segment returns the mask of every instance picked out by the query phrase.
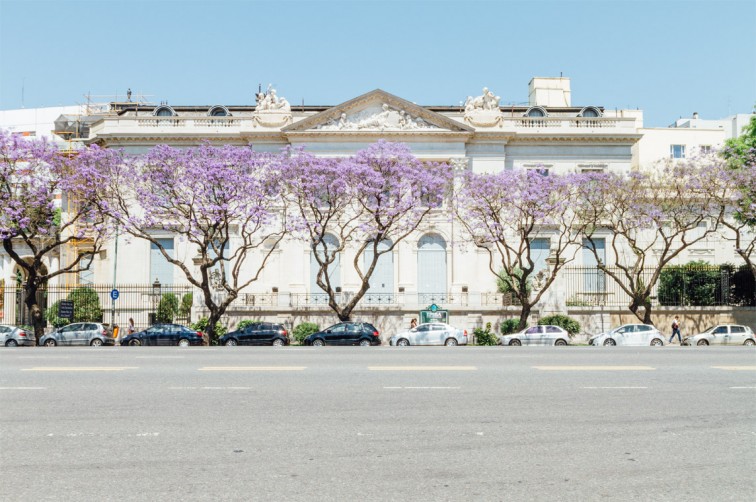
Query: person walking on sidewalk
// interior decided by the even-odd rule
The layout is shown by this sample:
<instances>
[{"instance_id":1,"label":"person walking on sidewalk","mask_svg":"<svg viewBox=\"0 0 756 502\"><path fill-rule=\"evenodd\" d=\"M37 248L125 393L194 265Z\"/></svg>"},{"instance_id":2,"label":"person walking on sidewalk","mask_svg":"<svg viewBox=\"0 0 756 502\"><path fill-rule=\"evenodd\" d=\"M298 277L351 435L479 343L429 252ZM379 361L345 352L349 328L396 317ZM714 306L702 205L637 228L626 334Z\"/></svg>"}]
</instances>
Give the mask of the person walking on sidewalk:
<instances>
[{"instance_id":1,"label":"person walking on sidewalk","mask_svg":"<svg viewBox=\"0 0 756 502\"><path fill-rule=\"evenodd\" d=\"M672 342L675 336L679 337L678 338L679 343L681 343L682 342L680 329L679 326L679 322L678 317L676 314L672 323L672 335L670 338L669 343L673 343Z\"/></svg>"}]
</instances>

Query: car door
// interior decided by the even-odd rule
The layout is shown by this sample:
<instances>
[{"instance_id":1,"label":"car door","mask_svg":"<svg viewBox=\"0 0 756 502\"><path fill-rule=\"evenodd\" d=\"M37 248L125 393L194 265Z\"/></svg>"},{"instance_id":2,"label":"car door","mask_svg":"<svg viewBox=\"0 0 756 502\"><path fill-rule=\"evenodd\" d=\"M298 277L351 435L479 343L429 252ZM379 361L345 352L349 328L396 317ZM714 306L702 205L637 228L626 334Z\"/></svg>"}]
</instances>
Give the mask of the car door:
<instances>
[{"instance_id":1,"label":"car door","mask_svg":"<svg viewBox=\"0 0 756 502\"><path fill-rule=\"evenodd\" d=\"M343 344L343 340L345 333L346 324L340 323L329 328L324 332L324 337L326 344L331 345L339 345Z\"/></svg>"},{"instance_id":2,"label":"car door","mask_svg":"<svg viewBox=\"0 0 756 502\"><path fill-rule=\"evenodd\" d=\"M636 328L636 334L634 338L635 344L640 345L650 345L651 341L656 335L656 330L652 326L644 325L637 325Z\"/></svg>"},{"instance_id":3,"label":"car door","mask_svg":"<svg viewBox=\"0 0 756 502\"><path fill-rule=\"evenodd\" d=\"M260 324L260 326L257 337L257 343L261 345L271 345L273 340L274 335L277 331L274 324L266 322Z\"/></svg>"},{"instance_id":4,"label":"car door","mask_svg":"<svg viewBox=\"0 0 756 502\"><path fill-rule=\"evenodd\" d=\"M75 324L70 324L62 328L58 333L56 337L57 341L60 345L72 345L76 343L77 332L80 331L83 326L81 323L73 323Z\"/></svg>"},{"instance_id":5,"label":"car door","mask_svg":"<svg viewBox=\"0 0 756 502\"><path fill-rule=\"evenodd\" d=\"M730 338L729 343L735 345L742 345L745 341L747 336L747 332L744 326L732 325L734 326L730 326Z\"/></svg>"},{"instance_id":6,"label":"car door","mask_svg":"<svg viewBox=\"0 0 756 502\"><path fill-rule=\"evenodd\" d=\"M240 332L239 337L239 345L255 345L260 326L260 323L254 323L247 326Z\"/></svg>"},{"instance_id":7,"label":"car door","mask_svg":"<svg viewBox=\"0 0 756 502\"><path fill-rule=\"evenodd\" d=\"M712 331L711 344L718 344L722 345L727 343L729 338L728 326L718 326Z\"/></svg>"},{"instance_id":8,"label":"car door","mask_svg":"<svg viewBox=\"0 0 756 502\"><path fill-rule=\"evenodd\" d=\"M177 345L180 333L179 334L178 326L172 325L164 325L158 332L157 337L158 345L166 346Z\"/></svg>"},{"instance_id":9,"label":"car door","mask_svg":"<svg viewBox=\"0 0 756 502\"><path fill-rule=\"evenodd\" d=\"M363 334L363 327L362 323L346 323L345 329L341 338L344 345L351 345L356 343L362 338Z\"/></svg>"},{"instance_id":10,"label":"car door","mask_svg":"<svg viewBox=\"0 0 756 502\"><path fill-rule=\"evenodd\" d=\"M429 340L431 324L422 324L415 328L413 335L414 342L410 341L416 345L425 345L429 344Z\"/></svg>"},{"instance_id":11,"label":"car door","mask_svg":"<svg viewBox=\"0 0 756 502\"><path fill-rule=\"evenodd\" d=\"M77 336L77 344L84 345L88 345L91 341L98 333L98 329L96 324L92 323L87 323L83 325L83 329Z\"/></svg>"},{"instance_id":12,"label":"car door","mask_svg":"<svg viewBox=\"0 0 756 502\"><path fill-rule=\"evenodd\" d=\"M543 335L542 330L542 326L534 326L525 330L522 337L521 341L523 345L539 345L543 342L541 339Z\"/></svg>"},{"instance_id":13,"label":"car door","mask_svg":"<svg viewBox=\"0 0 756 502\"><path fill-rule=\"evenodd\" d=\"M447 337L450 333L447 332L445 325L433 323L429 332L429 336L430 344L435 345L443 345Z\"/></svg>"},{"instance_id":14,"label":"car door","mask_svg":"<svg viewBox=\"0 0 756 502\"><path fill-rule=\"evenodd\" d=\"M563 333L558 327L554 326L545 326L545 333L543 337L544 344L549 345L554 345L558 338L563 338L566 342L566 337Z\"/></svg>"},{"instance_id":15,"label":"car door","mask_svg":"<svg viewBox=\"0 0 756 502\"><path fill-rule=\"evenodd\" d=\"M11 328L6 326L0 326L0 344L4 345L6 342L11 332Z\"/></svg>"},{"instance_id":16,"label":"car door","mask_svg":"<svg viewBox=\"0 0 756 502\"><path fill-rule=\"evenodd\" d=\"M617 329L618 330L611 336L615 341L617 345L629 345L633 343L633 338L635 334L635 325L627 325Z\"/></svg>"}]
</instances>

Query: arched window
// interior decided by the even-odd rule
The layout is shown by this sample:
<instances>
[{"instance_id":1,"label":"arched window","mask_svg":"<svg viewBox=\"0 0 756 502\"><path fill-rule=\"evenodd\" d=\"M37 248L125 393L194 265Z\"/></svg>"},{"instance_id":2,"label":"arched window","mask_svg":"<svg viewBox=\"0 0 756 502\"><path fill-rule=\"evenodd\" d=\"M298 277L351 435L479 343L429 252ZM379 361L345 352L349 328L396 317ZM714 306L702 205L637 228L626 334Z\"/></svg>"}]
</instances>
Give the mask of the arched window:
<instances>
[{"instance_id":1,"label":"arched window","mask_svg":"<svg viewBox=\"0 0 756 502\"><path fill-rule=\"evenodd\" d=\"M524 115L524 116L528 117L537 118L543 118L548 116L547 111L543 107L537 106L533 106L528 109Z\"/></svg>"},{"instance_id":2,"label":"arched window","mask_svg":"<svg viewBox=\"0 0 756 502\"><path fill-rule=\"evenodd\" d=\"M596 118L601 117L601 113L599 109L593 106L589 106L582 109L578 116L588 118Z\"/></svg>"},{"instance_id":3,"label":"arched window","mask_svg":"<svg viewBox=\"0 0 756 502\"><path fill-rule=\"evenodd\" d=\"M208 111L208 116L216 117L220 117L231 116L229 110L225 106L219 105L211 107Z\"/></svg>"},{"instance_id":4,"label":"arched window","mask_svg":"<svg viewBox=\"0 0 756 502\"><path fill-rule=\"evenodd\" d=\"M447 279L446 242L439 234L426 234L418 241L417 284L420 303L433 302L435 298L445 298L447 293ZM440 299L438 301L444 301Z\"/></svg>"},{"instance_id":5,"label":"arched window","mask_svg":"<svg viewBox=\"0 0 756 502\"><path fill-rule=\"evenodd\" d=\"M310 289L310 295L326 295L324 291L317 285L317 276L320 269L320 265L316 257L316 253L321 257L328 255L332 255L335 249L339 247L339 240L334 236L330 234L326 234L323 240L325 244L321 243L314 243L311 250L310 257L310 274L311 278ZM340 275L340 253L338 253L332 263L328 266L327 273L331 287L335 292L339 292L341 288ZM322 302L327 304L327 298ZM319 299L324 297L318 296Z\"/></svg>"},{"instance_id":6,"label":"arched window","mask_svg":"<svg viewBox=\"0 0 756 502\"><path fill-rule=\"evenodd\" d=\"M154 109L153 114L154 116L165 117L175 116L176 114L174 110L169 106L165 105L162 105Z\"/></svg>"},{"instance_id":7,"label":"arched window","mask_svg":"<svg viewBox=\"0 0 756 502\"><path fill-rule=\"evenodd\" d=\"M370 287L365 296L365 303L388 303L387 298L394 293L394 265L392 252L386 252L379 257L372 275L369 281ZM363 273L366 272L373 260L373 244L369 243L363 253ZM393 243L389 240L383 240L378 245L378 252L382 252L388 249Z\"/></svg>"}]
</instances>

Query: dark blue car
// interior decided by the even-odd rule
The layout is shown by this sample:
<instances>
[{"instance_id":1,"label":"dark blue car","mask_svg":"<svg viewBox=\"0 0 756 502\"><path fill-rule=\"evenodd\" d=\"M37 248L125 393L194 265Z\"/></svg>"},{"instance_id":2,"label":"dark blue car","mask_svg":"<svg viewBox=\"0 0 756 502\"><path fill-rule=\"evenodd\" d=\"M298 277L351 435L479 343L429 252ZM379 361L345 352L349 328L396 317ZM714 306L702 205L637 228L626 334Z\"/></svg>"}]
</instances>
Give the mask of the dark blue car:
<instances>
[{"instance_id":1,"label":"dark blue car","mask_svg":"<svg viewBox=\"0 0 756 502\"><path fill-rule=\"evenodd\" d=\"M182 325L174 324L155 324L144 330L131 334L121 340L121 345L127 345L136 346L145 345L158 346L162 345L169 346L180 346L203 345L204 341L201 333Z\"/></svg>"}]
</instances>

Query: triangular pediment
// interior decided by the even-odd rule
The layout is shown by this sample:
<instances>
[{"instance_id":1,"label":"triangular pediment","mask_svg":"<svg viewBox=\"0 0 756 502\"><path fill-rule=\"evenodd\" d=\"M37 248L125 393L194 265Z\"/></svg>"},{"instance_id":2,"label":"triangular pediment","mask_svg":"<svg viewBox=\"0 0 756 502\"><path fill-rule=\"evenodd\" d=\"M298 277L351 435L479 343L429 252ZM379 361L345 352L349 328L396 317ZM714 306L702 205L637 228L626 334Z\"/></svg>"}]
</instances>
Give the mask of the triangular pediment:
<instances>
[{"instance_id":1,"label":"triangular pediment","mask_svg":"<svg viewBox=\"0 0 756 502\"><path fill-rule=\"evenodd\" d=\"M283 128L283 133L368 133L373 134L387 132L398 133L402 132L413 133L472 133L473 128L379 89L377 89L351 100L328 109Z\"/></svg>"}]
</instances>

